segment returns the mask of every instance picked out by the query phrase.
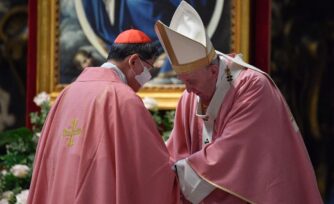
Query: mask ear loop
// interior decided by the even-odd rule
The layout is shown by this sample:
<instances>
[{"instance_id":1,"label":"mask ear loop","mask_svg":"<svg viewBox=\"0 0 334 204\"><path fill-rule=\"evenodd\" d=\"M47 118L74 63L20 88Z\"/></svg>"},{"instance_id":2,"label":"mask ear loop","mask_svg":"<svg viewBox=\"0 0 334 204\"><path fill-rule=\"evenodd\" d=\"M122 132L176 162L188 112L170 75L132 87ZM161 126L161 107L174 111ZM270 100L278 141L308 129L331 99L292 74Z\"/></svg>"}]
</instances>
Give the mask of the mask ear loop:
<instances>
[{"instance_id":1,"label":"mask ear loop","mask_svg":"<svg viewBox=\"0 0 334 204\"><path fill-rule=\"evenodd\" d=\"M140 74L136 75L135 74L135 78L140 85L142 86L151 79L152 76L147 67L143 65L144 64L140 61L141 64L143 68L143 70Z\"/></svg>"},{"instance_id":2,"label":"mask ear loop","mask_svg":"<svg viewBox=\"0 0 334 204\"><path fill-rule=\"evenodd\" d=\"M132 67L130 67L131 71L133 72L134 76L140 75L142 72L138 74L136 73ZM143 67L142 61L141 63L141 59L142 58L138 57L140 63ZM131 63L133 65L135 65L135 61L133 59ZM138 54L138 56L139 56L139 55Z\"/></svg>"}]
</instances>

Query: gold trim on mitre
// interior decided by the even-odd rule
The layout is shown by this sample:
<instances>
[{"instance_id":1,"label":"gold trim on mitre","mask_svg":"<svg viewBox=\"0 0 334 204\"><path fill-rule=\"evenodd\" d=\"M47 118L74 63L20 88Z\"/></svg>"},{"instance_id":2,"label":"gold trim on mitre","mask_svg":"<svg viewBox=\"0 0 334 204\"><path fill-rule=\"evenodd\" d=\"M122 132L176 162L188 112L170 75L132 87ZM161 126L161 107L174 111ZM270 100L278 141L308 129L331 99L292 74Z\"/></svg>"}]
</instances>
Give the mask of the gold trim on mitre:
<instances>
[{"instance_id":1,"label":"gold trim on mitre","mask_svg":"<svg viewBox=\"0 0 334 204\"><path fill-rule=\"evenodd\" d=\"M188 63L180 64L177 59L176 55L169 39L165 29L171 29L165 25L160 21L157 21L155 25L155 29L158 36L169 57L171 63L173 68L177 74L186 73L188 73L196 70L200 68L203 68L210 64L215 57L216 57L216 53L214 48L213 46L209 53L204 57ZM200 43L194 40L182 35L183 37L188 39L192 41L197 44L202 45L204 50L207 48ZM178 32L172 31L176 33ZM180 35L182 34L177 33Z\"/></svg>"},{"instance_id":2,"label":"gold trim on mitre","mask_svg":"<svg viewBox=\"0 0 334 204\"><path fill-rule=\"evenodd\" d=\"M213 47L206 57L199 59L189 63L177 65L175 64L173 64L173 67L176 73L178 74L191 72L196 70L200 68L203 68L209 65L216 56L216 53L214 48Z\"/></svg>"}]
</instances>

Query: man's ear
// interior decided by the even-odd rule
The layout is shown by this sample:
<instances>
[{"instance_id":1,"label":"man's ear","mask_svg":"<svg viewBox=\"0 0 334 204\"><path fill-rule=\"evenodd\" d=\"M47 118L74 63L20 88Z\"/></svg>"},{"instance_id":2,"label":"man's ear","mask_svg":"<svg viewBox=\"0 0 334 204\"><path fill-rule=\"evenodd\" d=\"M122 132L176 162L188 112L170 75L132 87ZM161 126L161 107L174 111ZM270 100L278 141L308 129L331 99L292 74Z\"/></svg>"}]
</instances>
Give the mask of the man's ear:
<instances>
[{"instance_id":1,"label":"man's ear","mask_svg":"<svg viewBox=\"0 0 334 204\"><path fill-rule=\"evenodd\" d=\"M136 62L139 57L139 55L137 54L133 54L129 56L129 58L128 62L130 67L134 66Z\"/></svg>"},{"instance_id":2,"label":"man's ear","mask_svg":"<svg viewBox=\"0 0 334 204\"><path fill-rule=\"evenodd\" d=\"M219 69L219 65L215 64L214 64L210 65L210 66L209 70L212 75L218 75Z\"/></svg>"}]
</instances>

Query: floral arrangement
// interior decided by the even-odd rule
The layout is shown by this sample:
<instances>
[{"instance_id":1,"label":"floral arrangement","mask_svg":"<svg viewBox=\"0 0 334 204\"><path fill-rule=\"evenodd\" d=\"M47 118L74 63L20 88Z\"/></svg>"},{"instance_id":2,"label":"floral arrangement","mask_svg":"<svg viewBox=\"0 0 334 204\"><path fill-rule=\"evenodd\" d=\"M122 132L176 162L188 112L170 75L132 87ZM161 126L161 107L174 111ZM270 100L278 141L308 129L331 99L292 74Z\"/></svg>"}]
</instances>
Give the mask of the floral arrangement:
<instances>
[{"instance_id":1,"label":"floral arrangement","mask_svg":"<svg viewBox=\"0 0 334 204\"><path fill-rule=\"evenodd\" d=\"M158 127L158 129L163 138L164 141L166 141L169 137L171 131L173 127L175 112L174 110L160 110L158 109L158 105L156 100L152 98L147 97L143 99L143 100L145 107L149 110L152 115L152 116Z\"/></svg>"},{"instance_id":2,"label":"floral arrangement","mask_svg":"<svg viewBox=\"0 0 334 204\"><path fill-rule=\"evenodd\" d=\"M34 101L35 104L40 107L40 111L38 112L34 112L30 113L30 118L32 126L32 130L34 134L34 139L38 141L38 139L40 136L41 131L45 121L48 113L51 107L50 98L50 97L46 92L42 92L36 96L33 101Z\"/></svg>"},{"instance_id":3,"label":"floral arrangement","mask_svg":"<svg viewBox=\"0 0 334 204\"><path fill-rule=\"evenodd\" d=\"M32 131L26 128L21 128L14 130L4 132L0 134L0 204L25 204L28 196L28 190L32 174L32 168L34 156L38 139L45 120L50 108L50 98L48 94L43 92L34 97L35 104L40 107L40 111L31 113L30 116L32 127Z\"/></svg>"},{"instance_id":4,"label":"floral arrangement","mask_svg":"<svg viewBox=\"0 0 334 204\"><path fill-rule=\"evenodd\" d=\"M37 144L44 123L51 106L50 97L47 93L43 92L34 97L34 102L41 109L37 112L33 112L30 114L30 118L32 126L32 130L25 128L21 128L0 133L0 204L24 204L26 203L29 191L29 187L32 174L32 167ZM157 102L152 98L144 98L143 101L146 108L150 111L164 140L167 140L173 125L173 122L175 111L164 111L158 110Z\"/></svg>"}]
</instances>

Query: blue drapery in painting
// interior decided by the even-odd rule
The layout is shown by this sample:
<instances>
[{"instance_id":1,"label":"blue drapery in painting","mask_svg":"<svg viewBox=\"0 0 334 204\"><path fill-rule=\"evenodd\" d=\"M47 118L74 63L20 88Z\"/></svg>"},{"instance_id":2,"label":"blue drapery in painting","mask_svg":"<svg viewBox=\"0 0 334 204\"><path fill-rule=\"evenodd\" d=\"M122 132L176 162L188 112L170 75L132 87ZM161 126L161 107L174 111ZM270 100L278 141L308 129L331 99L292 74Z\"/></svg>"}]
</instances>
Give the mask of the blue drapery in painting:
<instances>
[{"instance_id":1,"label":"blue drapery in painting","mask_svg":"<svg viewBox=\"0 0 334 204\"><path fill-rule=\"evenodd\" d=\"M114 14L116 20L111 24L106 8L105 2L102 0L91 1L93 0L82 0L86 16L90 25L94 31L107 45L111 45L118 34L124 30L132 28L138 29L143 31L150 36L151 39L161 47L154 30L154 25L157 20L160 20L168 25L175 10L181 1L182 0L122 0L115 2L116 4ZM195 0L186 1L196 8L206 8L207 4L207 0L201 0L196 2ZM163 73L171 70L170 62L166 60L160 71Z\"/></svg>"},{"instance_id":2,"label":"blue drapery in painting","mask_svg":"<svg viewBox=\"0 0 334 204\"><path fill-rule=\"evenodd\" d=\"M115 21L112 25L107 14L106 6L103 0L83 0L84 9L88 20L92 28L98 36L110 45L118 34L124 30L131 28L134 28L142 30L150 36L155 41L157 37L154 31L154 25L157 20L160 20L168 25L172 16L172 15L181 0L122 0L116 2L115 13ZM207 0L201 0L199 5L204 6L207 4ZM189 1L189 3L195 7L195 0Z\"/></svg>"}]
</instances>

